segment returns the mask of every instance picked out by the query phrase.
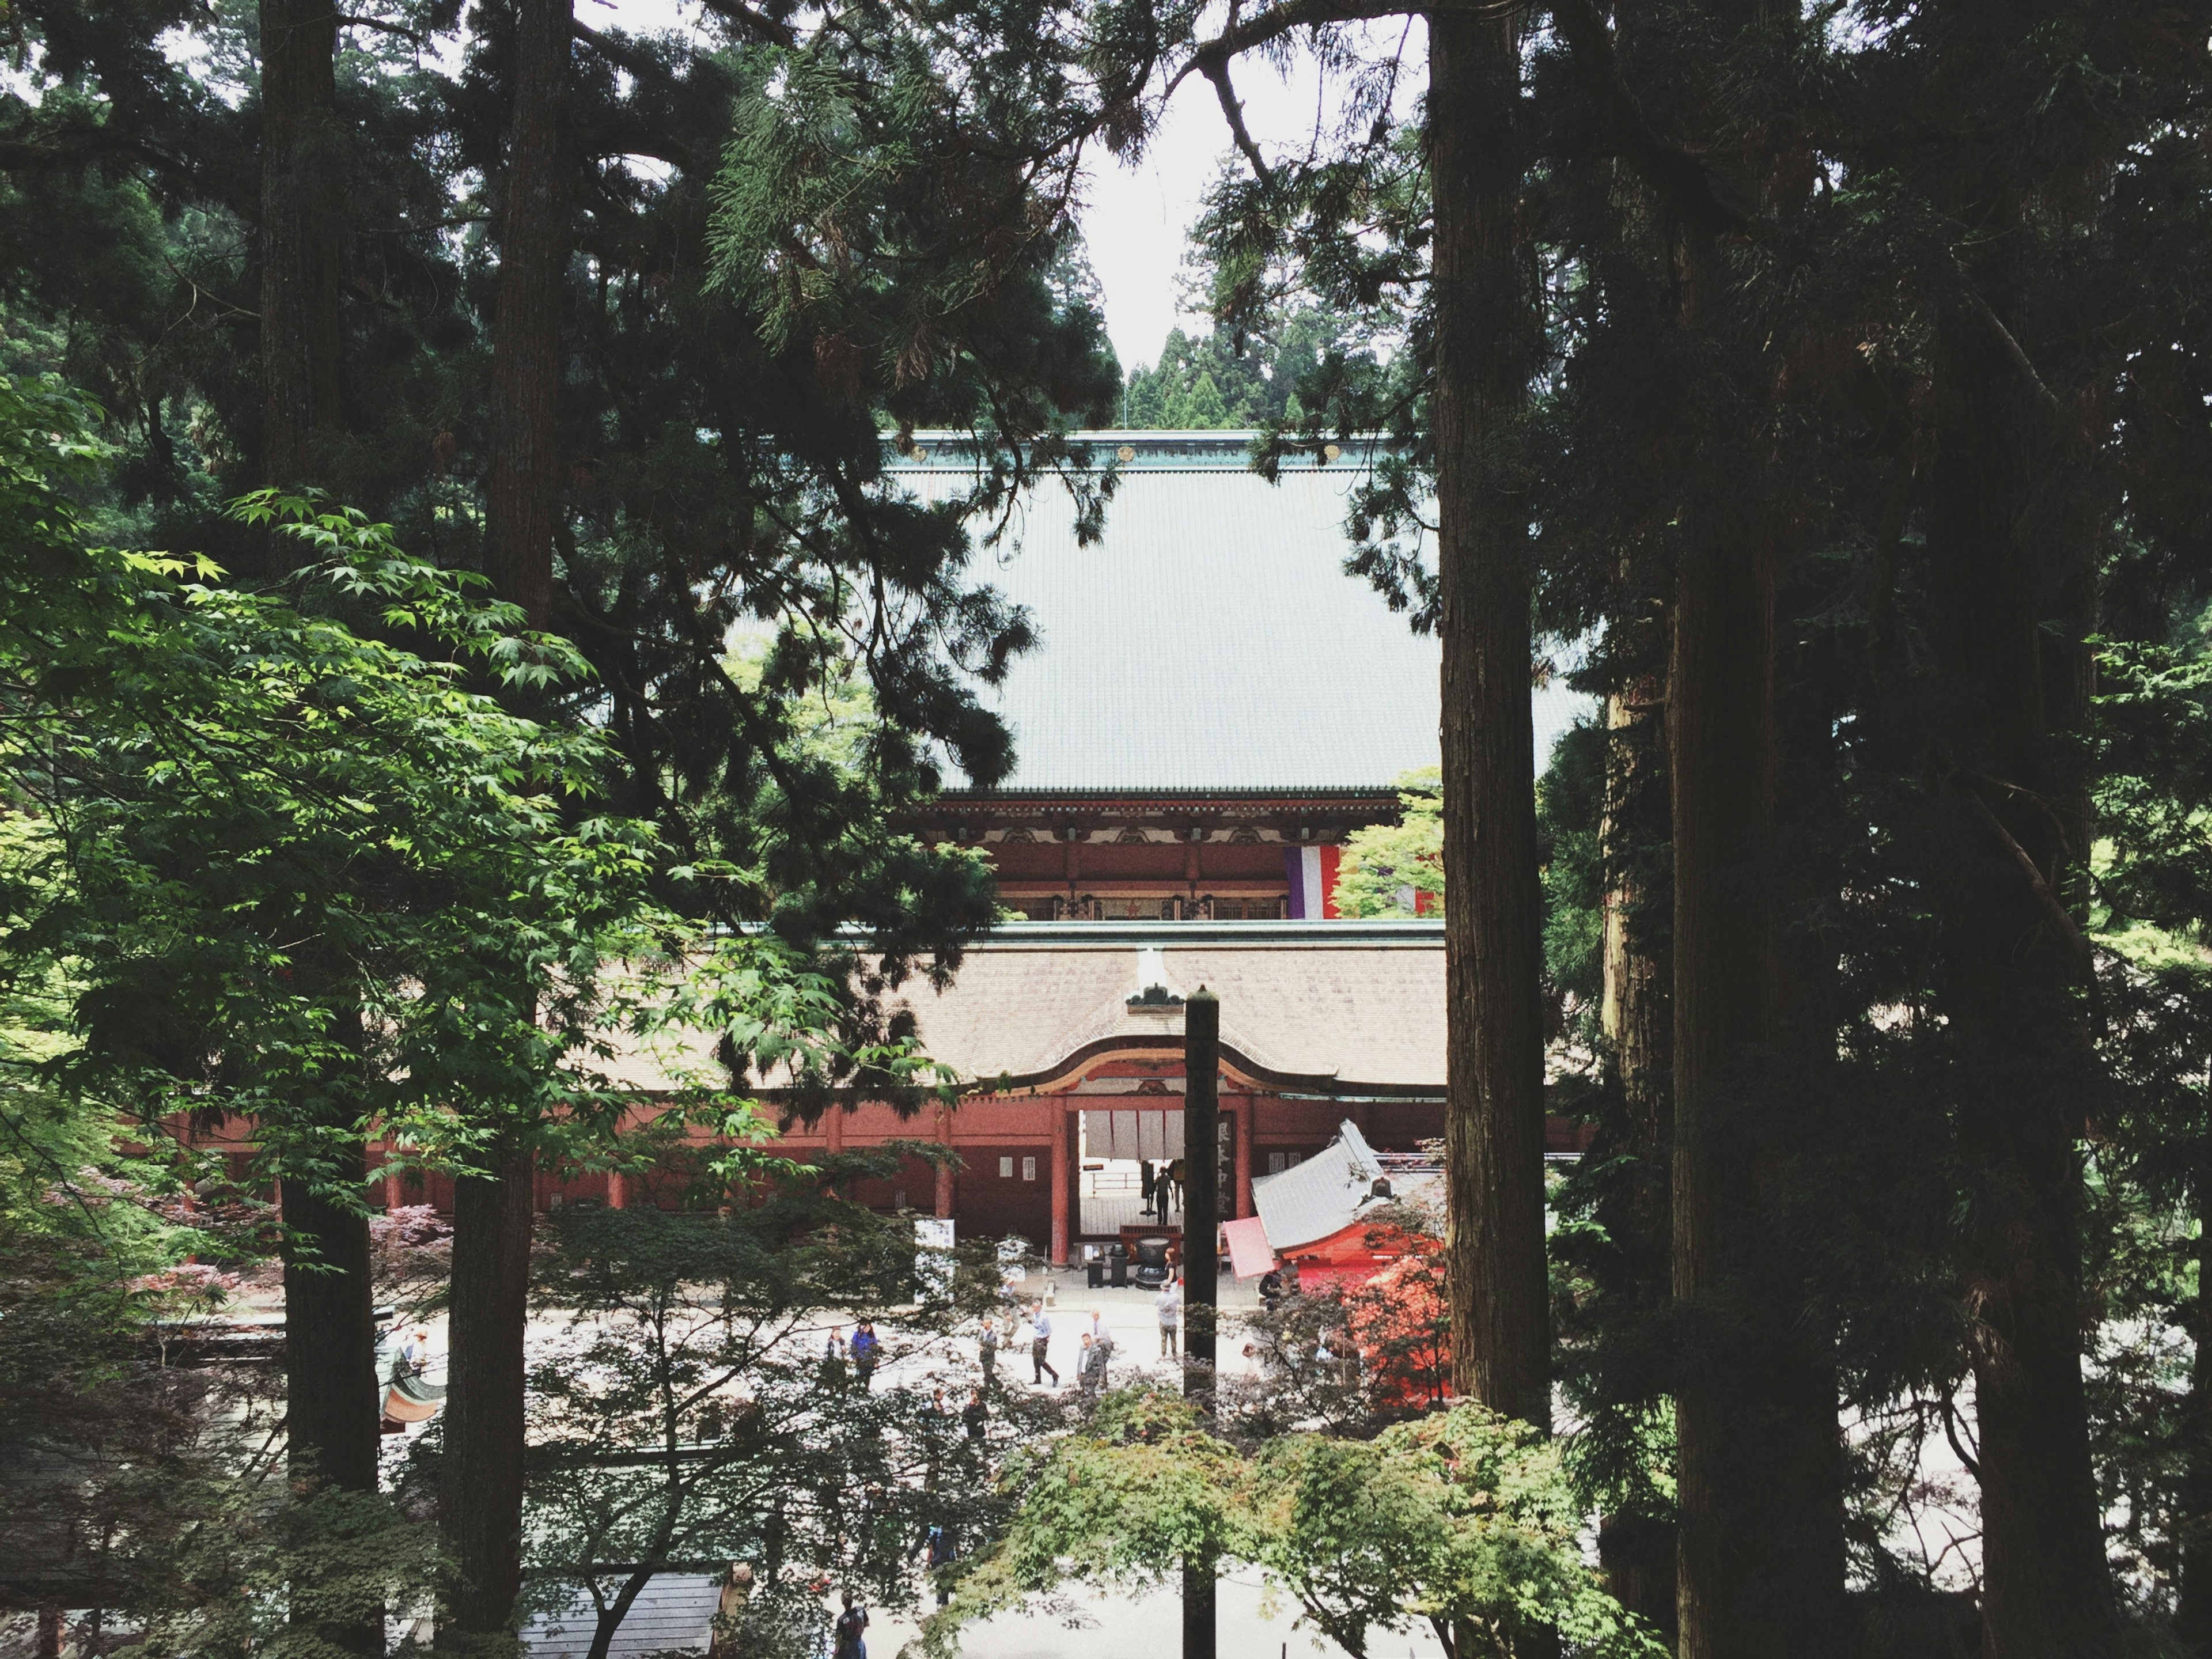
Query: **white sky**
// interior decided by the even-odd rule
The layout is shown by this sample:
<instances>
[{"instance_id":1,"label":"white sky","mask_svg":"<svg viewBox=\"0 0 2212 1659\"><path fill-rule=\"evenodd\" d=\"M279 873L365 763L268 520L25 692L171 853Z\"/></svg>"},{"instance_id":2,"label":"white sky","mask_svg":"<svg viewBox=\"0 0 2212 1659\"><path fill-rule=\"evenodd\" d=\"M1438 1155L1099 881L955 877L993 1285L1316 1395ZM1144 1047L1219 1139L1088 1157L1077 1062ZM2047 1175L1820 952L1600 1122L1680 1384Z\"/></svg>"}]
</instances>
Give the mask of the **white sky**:
<instances>
[{"instance_id":1,"label":"white sky","mask_svg":"<svg viewBox=\"0 0 2212 1659\"><path fill-rule=\"evenodd\" d=\"M1092 167L1082 218L1091 259L1103 290L1108 330L1124 369L1153 362L1171 327L1202 333L1209 325L1204 316L1183 312L1178 303L1188 232L1198 216L1202 194L1233 149L1211 84L1194 76L1179 90L1138 166L1124 168L1103 154ZM1302 63L1288 81L1263 64L1240 64L1235 75L1248 125L1265 153L1304 151L1311 139L1318 108L1333 117L1335 105L1310 65ZM641 33L700 23L698 0L578 0L578 17L596 28L614 26ZM1418 25L1407 49L1417 67L1409 85L1418 88L1425 41ZM1402 26L1377 26L1370 40L1377 50L1395 44Z\"/></svg>"}]
</instances>

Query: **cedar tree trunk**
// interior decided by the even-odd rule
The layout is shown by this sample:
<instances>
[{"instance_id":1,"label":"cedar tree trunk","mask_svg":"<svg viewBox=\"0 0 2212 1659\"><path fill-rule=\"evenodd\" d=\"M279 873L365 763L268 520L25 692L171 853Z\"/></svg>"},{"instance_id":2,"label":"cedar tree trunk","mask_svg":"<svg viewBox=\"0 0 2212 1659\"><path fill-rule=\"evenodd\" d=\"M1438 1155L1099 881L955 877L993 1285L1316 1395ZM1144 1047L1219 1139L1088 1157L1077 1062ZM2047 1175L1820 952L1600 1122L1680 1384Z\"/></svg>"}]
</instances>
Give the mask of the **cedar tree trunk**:
<instances>
[{"instance_id":1,"label":"cedar tree trunk","mask_svg":"<svg viewBox=\"0 0 2212 1659\"><path fill-rule=\"evenodd\" d=\"M519 1591L526 1430L524 1387L527 1282L533 1211L533 1160L526 1146L508 1139L497 1147L488 1175L460 1177L455 1183L448 1385L439 1515L459 1577L440 1625L441 1643L495 1635L507 1628Z\"/></svg>"},{"instance_id":2,"label":"cedar tree trunk","mask_svg":"<svg viewBox=\"0 0 2212 1659\"><path fill-rule=\"evenodd\" d=\"M2088 850L2080 738L2087 721L2093 659L2082 642L2093 625L2095 531L2079 473L2054 452L2063 443L1986 324L1961 316L1945 331L1952 393L1937 434L1926 513L1938 671L1931 775L1939 781L1935 883L1944 957L1939 1005L1959 1047L1956 1130L1971 1200L1960 1237L1962 1291L1975 1317L1971 1340L1982 1501L1984 1651L1992 1659L2085 1659L2111 1650L2115 1617L2090 1456L2083 1378L2078 1146L2095 1085L2095 1064L2082 997L2087 952L2062 906ZM1994 298L2005 291L2001 271L1983 284Z\"/></svg>"},{"instance_id":3,"label":"cedar tree trunk","mask_svg":"<svg viewBox=\"0 0 2212 1659\"><path fill-rule=\"evenodd\" d=\"M1618 1211L1605 1220L1623 1247L1626 1267L1616 1292L1643 1310L1662 1305L1669 1294L1670 1196L1673 1133L1670 888L1663 856L1670 835L1665 750L1663 672L1640 677L1607 702L1607 796L1601 830L1607 884L1604 924L1602 1019L1621 1103L1620 1138L1609 1150L1626 1154L1634 1164ZM1677 1529L1670 1517L1617 1513L1603 1518L1596 1542L1609 1593L1672 1641L1677 1619Z\"/></svg>"},{"instance_id":4,"label":"cedar tree trunk","mask_svg":"<svg viewBox=\"0 0 2212 1659\"><path fill-rule=\"evenodd\" d=\"M370 1494L378 1490L380 1403L376 1366L369 1235L366 1212L342 1203L300 1176L280 1178L282 1214L287 1234L283 1265L286 1315L287 1447L289 1477L296 1489L313 1484ZM316 1620L322 1638L348 1652L374 1655L382 1650L381 1610L377 1608L356 1621ZM356 1145L334 1173L335 1182L357 1188L366 1182L366 1149Z\"/></svg>"},{"instance_id":5,"label":"cedar tree trunk","mask_svg":"<svg viewBox=\"0 0 2212 1659\"><path fill-rule=\"evenodd\" d=\"M1689 515L1678 574L1669 682L1668 762L1672 779L1674 894L1674 1290L1702 1328L1676 1386L1680 1651L1684 1659L1757 1659L1839 1652L1844 1615L1841 1460L1832 1381L1797 1333L1796 1285L1763 1215L1778 1170L1759 1148L1786 1141L1786 1129L1756 1119L1778 1109L1778 1091L1759 1091L1774 1040L1778 961L1771 889L1777 755L1773 676L1776 537L1758 510L1714 492Z\"/></svg>"},{"instance_id":6,"label":"cedar tree trunk","mask_svg":"<svg viewBox=\"0 0 2212 1659\"><path fill-rule=\"evenodd\" d=\"M1443 860L1447 886L1449 1258L1455 1386L1498 1412L1550 1427L1550 1340L1544 1222L1541 906L1534 800L1529 563L1527 509L1506 463L1525 404L1533 337L1531 263L1519 221L1519 16L1439 12L1431 18L1427 133L1436 221L1432 290L1436 319L1433 410L1437 453L1441 599Z\"/></svg>"},{"instance_id":7,"label":"cedar tree trunk","mask_svg":"<svg viewBox=\"0 0 2212 1659\"><path fill-rule=\"evenodd\" d=\"M533 628L544 628L550 611L552 560L560 504L558 395L562 378L562 305L570 234L567 188L559 151L559 112L568 76L573 25L569 0L517 0L514 103L501 222L493 368L494 440L487 492L487 572L498 595L521 606Z\"/></svg>"},{"instance_id":8,"label":"cedar tree trunk","mask_svg":"<svg viewBox=\"0 0 2212 1659\"><path fill-rule=\"evenodd\" d=\"M516 0L514 77L494 349L495 441L487 496L487 568L498 595L521 606L532 627L544 627L549 612L554 533L558 514L557 395L562 377L561 295L569 239L565 191L559 170L558 116L566 82L573 26L569 0ZM462 1639L506 1630L519 1592L526 1433L525 1394L527 1275L533 1206L533 1164L526 1146L506 1142L485 1176L457 1182L447 1448L440 1515L462 1577L446 1621Z\"/></svg>"},{"instance_id":9,"label":"cedar tree trunk","mask_svg":"<svg viewBox=\"0 0 2212 1659\"><path fill-rule=\"evenodd\" d=\"M340 255L343 231L341 136L336 118L334 76L337 9L333 0L260 0L261 81L261 310L259 348L264 393L263 477L270 486L290 489L321 481L324 468L316 434L338 425L340 364Z\"/></svg>"}]
</instances>

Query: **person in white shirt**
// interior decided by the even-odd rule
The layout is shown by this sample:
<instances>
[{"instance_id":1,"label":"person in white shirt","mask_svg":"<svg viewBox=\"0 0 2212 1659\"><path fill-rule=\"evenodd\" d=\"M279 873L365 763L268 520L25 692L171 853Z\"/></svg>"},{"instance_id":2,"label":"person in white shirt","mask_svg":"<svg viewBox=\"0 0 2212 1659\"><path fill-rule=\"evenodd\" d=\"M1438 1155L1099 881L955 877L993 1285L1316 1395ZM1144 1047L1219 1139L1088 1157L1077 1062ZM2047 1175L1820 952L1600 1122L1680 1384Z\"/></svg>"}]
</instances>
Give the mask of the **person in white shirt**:
<instances>
[{"instance_id":1,"label":"person in white shirt","mask_svg":"<svg viewBox=\"0 0 2212 1659\"><path fill-rule=\"evenodd\" d=\"M1172 1278L1163 1282L1156 1304L1156 1313L1159 1331L1161 1356L1176 1357L1180 1312L1182 1300L1180 1282Z\"/></svg>"},{"instance_id":2,"label":"person in white shirt","mask_svg":"<svg viewBox=\"0 0 2212 1659\"><path fill-rule=\"evenodd\" d=\"M1042 1385L1044 1376L1049 1374L1056 1389L1060 1376L1048 1358L1051 1331L1050 1320L1041 1302L1033 1304L1030 1320L1030 1348L1033 1362L1033 1385Z\"/></svg>"}]
</instances>

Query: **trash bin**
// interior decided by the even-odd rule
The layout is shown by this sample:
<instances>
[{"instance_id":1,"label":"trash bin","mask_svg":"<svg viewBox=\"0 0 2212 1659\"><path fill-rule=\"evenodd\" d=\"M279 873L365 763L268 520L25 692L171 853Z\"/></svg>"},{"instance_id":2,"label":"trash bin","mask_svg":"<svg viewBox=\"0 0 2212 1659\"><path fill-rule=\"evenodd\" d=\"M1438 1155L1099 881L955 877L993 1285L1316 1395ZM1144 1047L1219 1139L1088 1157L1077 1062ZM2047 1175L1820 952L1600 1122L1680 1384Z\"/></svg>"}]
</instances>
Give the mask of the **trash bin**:
<instances>
[{"instance_id":1,"label":"trash bin","mask_svg":"<svg viewBox=\"0 0 2212 1659\"><path fill-rule=\"evenodd\" d=\"M1096 1256L1086 1261L1086 1276L1088 1287L1095 1289L1104 1286L1106 1264Z\"/></svg>"},{"instance_id":2,"label":"trash bin","mask_svg":"<svg viewBox=\"0 0 2212 1659\"><path fill-rule=\"evenodd\" d=\"M1109 1282L1113 1287L1127 1287L1129 1282L1128 1273L1129 1260L1127 1249L1118 1243L1110 1249L1109 1256Z\"/></svg>"}]
</instances>

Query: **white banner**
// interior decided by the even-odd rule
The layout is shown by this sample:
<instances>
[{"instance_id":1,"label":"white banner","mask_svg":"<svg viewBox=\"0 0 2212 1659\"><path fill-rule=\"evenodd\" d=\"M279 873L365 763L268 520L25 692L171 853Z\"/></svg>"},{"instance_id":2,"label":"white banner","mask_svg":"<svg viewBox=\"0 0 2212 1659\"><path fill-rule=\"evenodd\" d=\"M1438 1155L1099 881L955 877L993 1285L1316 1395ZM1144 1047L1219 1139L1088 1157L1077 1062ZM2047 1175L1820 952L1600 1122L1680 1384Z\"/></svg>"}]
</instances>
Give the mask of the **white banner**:
<instances>
[{"instance_id":1,"label":"white banner","mask_svg":"<svg viewBox=\"0 0 2212 1659\"><path fill-rule=\"evenodd\" d=\"M1184 1156L1184 1115L1181 1109L1168 1110L1086 1110L1082 1113L1085 1156L1093 1159L1170 1162Z\"/></svg>"}]
</instances>

